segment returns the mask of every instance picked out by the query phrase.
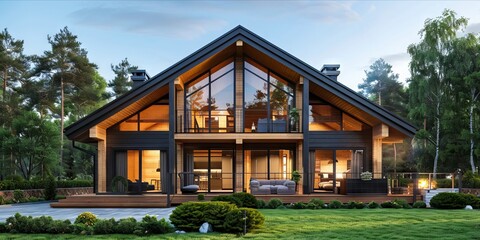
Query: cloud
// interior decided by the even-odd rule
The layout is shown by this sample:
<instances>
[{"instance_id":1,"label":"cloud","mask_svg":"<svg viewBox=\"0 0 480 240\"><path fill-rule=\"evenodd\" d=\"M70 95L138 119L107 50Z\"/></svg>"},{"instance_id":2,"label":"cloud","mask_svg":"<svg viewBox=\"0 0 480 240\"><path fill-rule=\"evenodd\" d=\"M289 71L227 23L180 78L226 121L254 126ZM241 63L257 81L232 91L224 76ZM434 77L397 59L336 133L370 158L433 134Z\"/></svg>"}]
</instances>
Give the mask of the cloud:
<instances>
[{"instance_id":1,"label":"cloud","mask_svg":"<svg viewBox=\"0 0 480 240\"><path fill-rule=\"evenodd\" d=\"M471 23L473 24L469 24L466 28L466 32L469 33L480 33L480 23Z\"/></svg>"},{"instance_id":2,"label":"cloud","mask_svg":"<svg viewBox=\"0 0 480 240\"><path fill-rule=\"evenodd\" d=\"M296 1L295 4L290 5L293 2L288 2L289 3L284 5L286 11L291 11L300 17L303 17L322 22L331 23L331 22L356 21L360 19L360 14L352 8L352 2L341 2L319 1Z\"/></svg>"},{"instance_id":3,"label":"cloud","mask_svg":"<svg viewBox=\"0 0 480 240\"><path fill-rule=\"evenodd\" d=\"M409 54L405 52L400 52L402 53L398 53L386 55L385 55L380 58L383 58L386 62L391 64L393 62L399 62L408 61L410 56L409 55Z\"/></svg>"},{"instance_id":4,"label":"cloud","mask_svg":"<svg viewBox=\"0 0 480 240\"><path fill-rule=\"evenodd\" d=\"M204 34L212 30L223 28L226 24L226 21L215 19L210 17L187 14L178 12L174 11L168 11L168 9L158 10L142 10L125 8L91 7L78 10L70 14L76 24L104 29L114 30L118 30L148 35L155 35L174 38L191 39Z\"/></svg>"}]
</instances>

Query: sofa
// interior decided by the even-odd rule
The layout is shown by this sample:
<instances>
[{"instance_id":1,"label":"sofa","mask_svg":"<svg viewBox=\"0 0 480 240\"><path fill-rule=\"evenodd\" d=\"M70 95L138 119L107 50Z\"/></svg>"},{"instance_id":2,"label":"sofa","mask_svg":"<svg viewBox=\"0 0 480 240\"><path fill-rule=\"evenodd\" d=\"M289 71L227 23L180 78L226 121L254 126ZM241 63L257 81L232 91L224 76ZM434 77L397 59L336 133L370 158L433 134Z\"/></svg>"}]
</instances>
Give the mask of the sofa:
<instances>
[{"instance_id":1,"label":"sofa","mask_svg":"<svg viewBox=\"0 0 480 240\"><path fill-rule=\"evenodd\" d=\"M296 193L295 189L296 185L294 181L288 180L260 180L252 179L250 182L250 186L251 194L255 194L253 195L260 194L273 194L292 195Z\"/></svg>"}]
</instances>

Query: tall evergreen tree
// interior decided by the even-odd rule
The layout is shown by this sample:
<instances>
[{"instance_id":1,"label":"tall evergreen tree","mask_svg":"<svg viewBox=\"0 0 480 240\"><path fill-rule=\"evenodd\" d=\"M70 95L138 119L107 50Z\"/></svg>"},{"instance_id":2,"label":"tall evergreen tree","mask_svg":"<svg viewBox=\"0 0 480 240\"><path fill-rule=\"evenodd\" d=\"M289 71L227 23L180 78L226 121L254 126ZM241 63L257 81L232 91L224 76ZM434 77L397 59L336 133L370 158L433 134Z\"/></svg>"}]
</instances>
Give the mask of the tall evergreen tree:
<instances>
[{"instance_id":1,"label":"tall evergreen tree","mask_svg":"<svg viewBox=\"0 0 480 240\"><path fill-rule=\"evenodd\" d=\"M424 113L428 114L427 109L434 109L434 123L433 127L435 138L434 142L435 148L435 155L433 163L433 174L437 173L439 155L440 151L442 105L445 100L445 93L447 90L448 84L446 76L445 60L449 53L451 44L456 37L457 32L464 29L467 24L467 19L461 17L457 19L456 12L449 10L444 10L442 16L432 19L425 20L424 28L420 31L421 41L417 44L413 44L408 47L408 51L412 58L410 64L410 69L412 78L411 80L418 89L411 89L422 93L420 94L414 93L414 97L420 98L416 100L423 103L419 106L412 106L410 114L413 116L425 109ZM424 118L426 123L426 116Z\"/></svg>"},{"instance_id":2,"label":"tall evergreen tree","mask_svg":"<svg viewBox=\"0 0 480 240\"><path fill-rule=\"evenodd\" d=\"M115 73L115 77L108 85L113 91L112 97L116 98L122 95L131 89L132 85L132 81L130 81L129 77L130 73L138 68L137 66L132 65L129 63L127 58L123 59L118 65L111 65L111 70Z\"/></svg>"},{"instance_id":3,"label":"tall evergreen tree","mask_svg":"<svg viewBox=\"0 0 480 240\"><path fill-rule=\"evenodd\" d=\"M371 100L377 103L388 110L396 113L401 116L406 116L406 103L407 97L403 85L398 80L399 76L392 71L392 66L380 58L371 65L369 70L365 70L366 78L363 79L363 83L359 84L358 87L361 90L360 93Z\"/></svg>"},{"instance_id":4,"label":"tall evergreen tree","mask_svg":"<svg viewBox=\"0 0 480 240\"><path fill-rule=\"evenodd\" d=\"M44 55L39 58L37 72L41 74L40 86L44 86L45 96L54 98L50 101L54 105L46 105L53 108L49 110L54 113L59 113L60 117L60 161L63 162L63 134L65 117L75 115L78 107L84 108L102 99L96 98L90 98L93 96L97 97L105 94L91 94L97 84L96 80L96 66L90 62L87 56L87 51L81 47L81 43L77 40L77 36L70 32L66 26L53 36L48 36L48 40L51 45L51 50L45 51Z\"/></svg>"},{"instance_id":5,"label":"tall evergreen tree","mask_svg":"<svg viewBox=\"0 0 480 240\"><path fill-rule=\"evenodd\" d=\"M9 33L7 29L4 29L0 34L0 72L2 72L2 101L6 101L7 93L7 88L15 86L20 80L21 73L25 72L26 66L26 58L23 53L23 47L24 41L14 39Z\"/></svg>"}]
</instances>

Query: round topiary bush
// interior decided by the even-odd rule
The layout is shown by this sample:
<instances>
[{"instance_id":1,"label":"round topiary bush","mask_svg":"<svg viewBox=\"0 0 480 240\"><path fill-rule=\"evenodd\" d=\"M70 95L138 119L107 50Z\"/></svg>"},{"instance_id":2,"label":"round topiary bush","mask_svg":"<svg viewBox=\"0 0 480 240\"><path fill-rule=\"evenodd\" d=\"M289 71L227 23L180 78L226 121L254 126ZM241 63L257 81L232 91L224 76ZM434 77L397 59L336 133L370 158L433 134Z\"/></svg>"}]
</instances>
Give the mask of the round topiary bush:
<instances>
[{"instance_id":1,"label":"round topiary bush","mask_svg":"<svg viewBox=\"0 0 480 240\"><path fill-rule=\"evenodd\" d=\"M314 198L313 198L309 201L309 205L311 204L313 205L313 208L311 208L312 206L311 206L307 208L316 209L320 209L324 207L324 203L323 200Z\"/></svg>"},{"instance_id":2,"label":"round topiary bush","mask_svg":"<svg viewBox=\"0 0 480 240\"><path fill-rule=\"evenodd\" d=\"M373 201L369 202L371 203L368 203L367 207L370 209L375 209L380 207L381 206L377 203Z\"/></svg>"},{"instance_id":3,"label":"round topiary bush","mask_svg":"<svg viewBox=\"0 0 480 240\"><path fill-rule=\"evenodd\" d=\"M235 192L237 193L233 193L232 196L233 197L239 200L242 205L241 207L253 208L257 208L257 200L255 196L249 193L243 192Z\"/></svg>"},{"instance_id":4,"label":"round topiary bush","mask_svg":"<svg viewBox=\"0 0 480 240\"><path fill-rule=\"evenodd\" d=\"M401 205L394 201L386 201L388 202L384 202L380 204L382 208L395 208L397 209L402 208L402 205Z\"/></svg>"},{"instance_id":5,"label":"round topiary bush","mask_svg":"<svg viewBox=\"0 0 480 240\"><path fill-rule=\"evenodd\" d=\"M226 215L232 210L237 208L236 206L230 203L226 202L220 202L187 202L182 204L175 209L170 216L170 220L173 225L178 229L189 231L197 231L204 222L210 223L215 231L222 232L224 231L223 223L224 223Z\"/></svg>"},{"instance_id":6,"label":"round topiary bush","mask_svg":"<svg viewBox=\"0 0 480 240\"><path fill-rule=\"evenodd\" d=\"M229 212L226 216L224 224L224 228L226 232L236 233L240 233L244 231L244 227L248 233L252 229L260 228L264 224L265 218L258 210L249 208L238 208L240 209L235 209Z\"/></svg>"},{"instance_id":7,"label":"round topiary bush","mask_svg":"<svg viewBox=\"0 0 480 240\"><path fill-rule=\"evenodd\" d=\"M364 209L366 206L366 204L362 202L356 202L355 204L355 208L358 209Z\"/></svg>"},{"instance_id":8,"label":"round topiary bush","mask_svg":"<svg viewBox=\"0 0 480 240\"><path fill-rule=\"evenodd\" d=\"M116 224L116 228L115 232L117 233L124 234L133 234L138 224L135 218L131 217L129 218L121 219L119 220L117 226Z\"/></svg>"},{"instance_id":9,"label":"round topiary bush","mask_svg":"<svg viewBox=\"0 0 480 240\"><path fill-rule=\"evenodd\" d=\"M211 201L218 201L227 202L236 205L238 207L242 207L242 203L239 199L234 197L231 195L220 195L212 198Z\"/></svg>"},{"instance_id":10,"label":"round topiary bush","mask_svg":"<svg viewBox=\"0 0 480 240\"><path fill-rule=\"evenodd\" d=\"M304 209L306 208L306 204L302 202L298 202L296 203L295 203L292 205L292 209Z\"/></svg>"},{"instance_id":11,"label":"round topiary bush","mask_svg":"<svg viewBox=\"0 0 480 240\"><path fill-rule=\"evenodd\" d=\"M417 201L413 204L413 208L426 208L427 206L425 202L423 201Z\"/></svg>"},{"instance_id":12,"label":"round topiary bush","mask_svg":"<svg viewBox=\"0 0 480 240\"><path fill-rule=\"evenodd\" d=\"M342 208L342 204L341 202L337 200L334 200L330 202L328 206L328 208L333 209L338 209Z\"/></svg>"},{"instance_id":13,"label":"round topiary bush","mask_svg":"<svg viewBox=\"0 0 480 240\"><path fill-rule=\"evenodd\" d=\"M275 209L278 208L278 207L283 205L283 203L280 199L276 198L273 198L268 202L267 207L271 209Z\"/></svg>"},{"instance_id":14,"label":"round topiary bush","mask_svg":"<svg viewBox=\"0 0 480 240\"><path fill-rule=\"evenodd\" d=\"M97 216L90 212L84 212L77 216L76 221L75 219L75 224L83 224L89 226L93 226L97 221Z\"/></svg>"},{"instance_id":15,"label":"round topiary bush","mask_svg":"<svg viewBox=\"0 0 480 240\"><path fill-rule=\"evenodd\" d=\"M444 192L436 195L430 200L430 204L433 208L444 209L463 209L467 205L466 200L461 194L457 193Z\"/></svg>"},{"instance_id":16,"label":"round topiary bush","mask_svg":"<svg viewBox=\"0 0 480 240\"><path fill-rule=\"evenodd\" d=\"M474 196L476 195L470 194L460 193L461 196L465 199L466 203L466 205L470 205L471 206L475 209L479 209L480 207L480 197Z\"/></svg>"},{"instance_id":17,"label":"round topiary bush","mask_svg":"<svg viewBox=\"0 0 480 240\"><path fill-rule=\"evenodd\" d=\"M267 205L265 201L260 199L259 201L258 199L256 204L258 209L262 209L266 208Z\"/></svg>"}]
</instances>

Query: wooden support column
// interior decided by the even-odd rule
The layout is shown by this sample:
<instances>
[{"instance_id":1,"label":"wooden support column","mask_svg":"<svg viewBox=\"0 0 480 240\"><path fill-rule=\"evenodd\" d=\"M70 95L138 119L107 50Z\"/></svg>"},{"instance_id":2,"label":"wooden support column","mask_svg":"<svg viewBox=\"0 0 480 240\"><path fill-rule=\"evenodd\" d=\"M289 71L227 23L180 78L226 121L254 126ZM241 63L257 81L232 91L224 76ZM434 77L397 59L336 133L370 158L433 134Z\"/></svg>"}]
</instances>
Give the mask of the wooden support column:
<instances>
[{"instance_id":1,"label":"wooden support column","mask_svg":"<svg viewBox=\"0 0 480 240\"><path fill-rule=\"evenodd\" d=\"M167 167L169 176L166 177L167 182L166 187L167 185L167 207L170 207L171 202L170 195L174 193L174 183L175 175L174 177L175 171L176 156L175 139L174 140L175 132L175 118L170 117L169 122L169 141L168 156ZM175 82L170 80L169 87L169 116L175 116L175 111L176 103L175 105L176 93Z\"/></svg>"},{"instance_id":2,"label":"wooden support column","mask_svg":"<svg viewBox=\"0 0 480 240\"><path fill-rule=\"evenodd\" d=\"M97 176L97 189L97 193L107 192L107 171L106 162L107 156L106 158L107 153L106 134L106 130L96 126L89 129L89 137L98 140L97 145L98 152L97 153L97 169L95 169Z\"/></svg>"},{"instance_id":3,"label":"wooden support column","mask_svg":"<svg viewBox=\"0 0 480 240\"><path fill-rule=\"evenodd\" d=\"M237 56L235 59L235 132L239 133L243 132L244 128L243 123L243 103L244 105L243 96L243 82L244 74L243 69L244 65L242 56ZM241 48L241 46L239 47L236 48Z\"/></svg>"},{"instance_id":4,"label":"wooden support column","mask_svg":"<svg viewBox=\"0 0 480 240\"><path fill-rule=\"evenodd\" d=\"M303 193L306 194L310 193L310 189L312 189L312 183L311 178L309 174L311 171L309 168L310 164L309 155L309 132L308 125L309 117L308 119L309 113L309 80L305 78L303 83L302 106L302 112L301 110L302 124L301 129L303 132L303 147L302 158L298 160L301 161L303 166L303 177L302 175L303 183Z\"/></svg>"},{"instance_id":5,"label":"wooden support column","mask_svg":"<svg viewBox=\"0 0 480 240\"><path fill-rule=\"evenodd\" d=\"M376 178L382 178L382 143L383 139L389 136L389 128L388 126L384 124L379 124L381 125L374 126L372 130L372 150L373 152L372 157L373 169L372 169L374 174L373 177Z\"/></svg>"},{"instance_id":6,"label":"wooden support column","mask_svg":"<svg viewBox=\"0 0 480 240\"><path fill-rule=\"evenodd\" d=\"M234 175L235 180L234 184L235 184L234 188L234 192L242 192L244 189L244 171L243 150L243 145L241 144L236 144L235 164Z\"/></svg>"}]
</instances>

